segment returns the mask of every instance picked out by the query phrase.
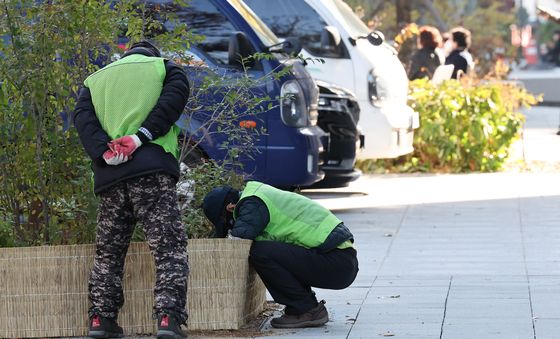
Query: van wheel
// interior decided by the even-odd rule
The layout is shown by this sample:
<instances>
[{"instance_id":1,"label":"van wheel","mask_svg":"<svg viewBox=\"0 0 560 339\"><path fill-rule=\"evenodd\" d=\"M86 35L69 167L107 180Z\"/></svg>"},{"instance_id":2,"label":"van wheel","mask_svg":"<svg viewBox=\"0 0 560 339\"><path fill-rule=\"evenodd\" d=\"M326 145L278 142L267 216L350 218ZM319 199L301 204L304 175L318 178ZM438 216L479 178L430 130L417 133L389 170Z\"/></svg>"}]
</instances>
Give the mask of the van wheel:
<instances>
[{"instance_id":1,"label":"van wheel","mask_svg":"<svg viewBox=\"0 0 560 339\"><path fill-rule=\"evenodd\" d=\"M195 167L209 160L209 158L207 154L198 148L194 148L182 159L182 163L188 166L189 167Z\"/></svg>"}]
</instances>

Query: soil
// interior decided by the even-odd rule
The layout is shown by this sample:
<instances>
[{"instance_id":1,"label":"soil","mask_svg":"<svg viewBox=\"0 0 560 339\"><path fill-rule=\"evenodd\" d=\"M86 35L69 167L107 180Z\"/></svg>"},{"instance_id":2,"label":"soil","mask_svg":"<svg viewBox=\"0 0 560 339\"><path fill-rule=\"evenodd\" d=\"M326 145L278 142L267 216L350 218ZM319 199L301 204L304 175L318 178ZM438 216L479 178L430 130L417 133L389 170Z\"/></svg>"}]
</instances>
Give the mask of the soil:
<instances>
[{"instance_id":1,"label":"soil","mask_svg":"<svg viewBox=\"0 0 560 339\"><path fill-rule=\"evenodd\" d=\"M251 338L272 335L276 335L279 333L274 333L263 329L268 320L274 315L278 315L283 308L283 306L274 302L268 301L263 312L262 312L255 318L238 330L226 330L204 331L188 331L189 337L194 338L202 337L209 338L207 337L216 338Z\"/></svg>"}]
</instances>

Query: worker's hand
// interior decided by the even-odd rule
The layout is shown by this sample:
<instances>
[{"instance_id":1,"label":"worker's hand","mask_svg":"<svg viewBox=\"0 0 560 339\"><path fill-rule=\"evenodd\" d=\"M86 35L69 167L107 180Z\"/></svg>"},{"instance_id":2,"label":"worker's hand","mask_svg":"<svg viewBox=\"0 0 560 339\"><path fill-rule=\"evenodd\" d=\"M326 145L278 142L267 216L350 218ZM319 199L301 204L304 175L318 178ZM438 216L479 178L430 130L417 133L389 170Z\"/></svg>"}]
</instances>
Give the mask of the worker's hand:
<instances>
[{"instance_id":1,"label":"worker's hand","mask_svg":"<svg viewBox=\"0 0 560 339\"><path fill-rule=\"evenodd\" d=\"M120 154L122 153L125 157L129 158L136 149L142 145L142 143L138 136L134 135L127 135L111 141L110 143L110 147L116 150Z\"/></svg>"},{"instance_id":2,"label":"worker's hand","mask_svg":"<svg viewBox=\"0 0 560 339\"><path fill-rule=\"evenodd\" d=\"M128 161L128 157L123 154L118 152L114 150L114 147L105 152L103 155L103 158L108 165L115 165L113 166L119 165Z\"/></svg>"}]
</instances>

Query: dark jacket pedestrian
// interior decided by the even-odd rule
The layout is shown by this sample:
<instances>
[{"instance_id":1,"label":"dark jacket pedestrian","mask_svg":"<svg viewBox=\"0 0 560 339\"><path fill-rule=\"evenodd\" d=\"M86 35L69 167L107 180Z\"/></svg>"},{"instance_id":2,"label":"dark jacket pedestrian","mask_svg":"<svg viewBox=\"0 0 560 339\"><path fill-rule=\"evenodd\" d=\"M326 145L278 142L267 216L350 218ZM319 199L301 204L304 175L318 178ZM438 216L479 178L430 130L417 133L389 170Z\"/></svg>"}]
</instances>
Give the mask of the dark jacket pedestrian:
<instances>
[{"instance_id":1,"label":"dark jacket pedestrian","mask_svg":"<svg viewBox=\"0 0 560 339\"><path fill-rule=\"evenodd\" d=\"M449 55L446 59L445 65L449 65L450 64L454 66L454 69L452 75L452 79L457 79L464 74L468 73L468 65L467 61L461 54L462 50L458 49L454 49Z\"/></svg>"},{"instance_id":2,"label":"dark jacket pedestrian","mask_svg":"<svg viewBox=\"0 0 560 339\"><path fill-rule=\"evenodd\" d=\"M188 269L186 247L186 234L181 222L177 204L176 185L179 174L178 157L178 129L175 125L187 102L189 90L187 78L182 68L172 61L161 58L159 50L148 42L144 41L131 46L121 59L106 66L88 77L79 96L73 119L84 148L91 159L94 176L94 191L99 197L98 218L95 259L89 282L89 298L91 305L89 310L90 326L89 336L95 338L118 337L123 336L122 328L117 324L118 313L124 302L122 283L124 260L136 222L140 222L156 262L156 277L154 315L158 320L158 338L185 338L180 326L186 322L186 293Z\"/></svg>"},{"instance_id":3,"label":"dark jacket pedestrian","mask_svg":"<svg viewBox=\"0 0 560 339\"><path fill-rule=\"evenodd\" d=\"M439 55L439 48L441 44L441 36L437 28L430 26L424 26L419 29L418 44L419 48L412 57L411 60L408 71L408 76L410 80L413 80L427 77L431 79L437 67L441 65L443 57Z\"/></svg>"},{"instance_id":4,"label":"dark jacket pedestrian","mask_svg":"<svg viewBox=\"0 0 560 339\"><path fill-rule=\"evenodd\" d=\"M242 193L227 186L215 188L205 196L203 206L204 212L215 227L217 237L229 236L254 240L249 259L276 302L286 305L284 315L271 321L272 326L279 328L290 328L320 326L328 322L328 314L323 301L319 302L311 288L344 289L354 281L358 271L357 254L353 244L353 236L344 223L328 210L311 200L299 194L283 191L257 181L249 181Z\"/></svg>"},{"instance_id":5,"label":"dark jacket pedestrian","mask_svg":"<svg viewBox=\"0 0 560 339\"><path fill-rule=\"evenodd\" d=\"M555 31L552 38L553 46L550 50L546 55L545 57L545 61L549 62L559 67L560 63L560 31Z\"/></svg>"},{"instance_id":6,"label":"dark jacket pedestrian","mask_svg":"<svg viewBox=\"0 0 560 339\"><path fill-rule=\"evenodd\" d=\"M453 49L447 57L445 61L446 65L450 64L454 66L452 77L454 79L458 79L462 76L469 73L469 71L475 66L472 63L472 57L468 51L471 43L471 36L469 31L461 27L458 27L451 30L451 37Z\"/></svg>"}]
</instances>

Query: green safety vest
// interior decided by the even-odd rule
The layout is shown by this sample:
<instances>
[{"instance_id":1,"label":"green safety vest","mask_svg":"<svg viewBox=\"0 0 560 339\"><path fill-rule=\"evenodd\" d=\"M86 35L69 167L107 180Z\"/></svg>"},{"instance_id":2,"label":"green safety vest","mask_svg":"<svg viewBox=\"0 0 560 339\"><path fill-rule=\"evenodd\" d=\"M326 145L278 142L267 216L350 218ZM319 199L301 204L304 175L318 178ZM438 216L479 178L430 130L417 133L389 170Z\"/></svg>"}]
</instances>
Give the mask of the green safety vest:
<instances>
[{"instance_id":1,"label":"green safety vest","mask_svg":"<svg viewBox=\"0 0 560 339\"><path fill-rule=\"evenodd\" d=\"M270 221L263 231L255 240L266 240L283 242L310 248L317 247L322 244L331 232L341 221L327 209L313 201L301 195L295 193L283 191L262 183L249 180L240 197L240 201L247 197L255 196L261 199L265 204L268 209L270 216Z\"/></svg>"},{"instance_id":2,"label":"green safety vest","mask_svg":"<svg viewBox=\"0 0 560 339\"><path fill-rule=\"evenodd\" d=\"M107 132L112 140L126 135L136 134L143 123L157 102L161 94L166 73L165 66L163 58L149 57L139 54L133 54L110 64L92 74L84 81L84 85L90 90L95 111L103 129ZM180 129L175 124L168 133L150 142L160 145L166 151L178 158L178 137Z\"/></svg>"}]
</instances>

